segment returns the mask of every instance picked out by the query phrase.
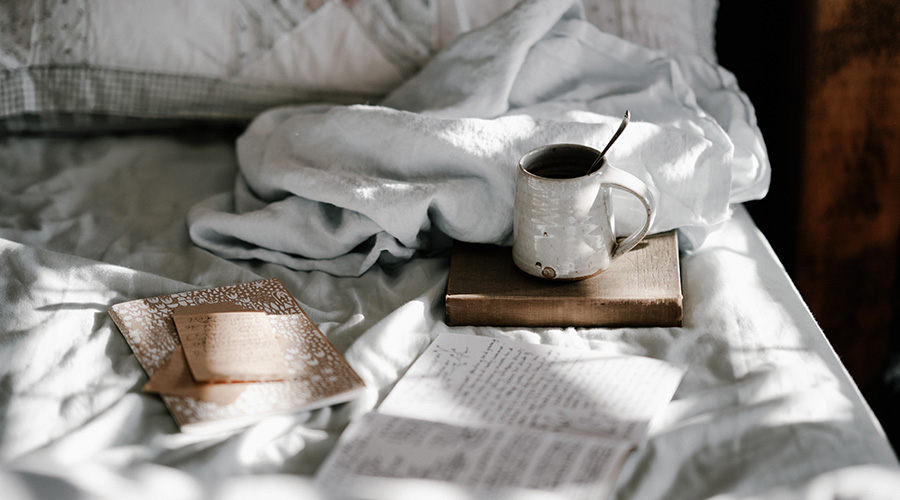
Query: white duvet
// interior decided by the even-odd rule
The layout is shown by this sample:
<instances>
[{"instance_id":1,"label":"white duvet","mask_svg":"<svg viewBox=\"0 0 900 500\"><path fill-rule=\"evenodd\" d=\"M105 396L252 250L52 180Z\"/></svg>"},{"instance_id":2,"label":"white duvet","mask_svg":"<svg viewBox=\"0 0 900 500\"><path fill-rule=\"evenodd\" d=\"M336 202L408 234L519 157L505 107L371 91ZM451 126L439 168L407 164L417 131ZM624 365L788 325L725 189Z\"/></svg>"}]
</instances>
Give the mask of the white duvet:
<instances>
[{"instance_id":1,"label":"white duvet","mask_svg":"<svg viewBox=\"0 0 900 500\"><path fill-rule=\"evenodd\" d=\"M176 499L317 498L311 478L348 422L374 407L433 337L447 331L658 357L689 369L673 400L651 427L649 441L630 455L613 494L618 499L895 498L900 488L900 467L879 426L767 244L741 206L729 203L697 247L682 256L685 320L684 328L554 328L544 329L447 327L443 311L448 255L408 256L391 266L372 265L358 277L294 270L291 262L226 259L194 244L188 234L187 215L197 205L234 196L235 177L241 168L231 139L159 135L64 138L0 137L0 497L5 499L54 498L171 498ZM147 377L105 310L109 305L131 299L254 280L278 276L368 384L368 394L353 403L308 413L269 418L237 433L201 438L180 433L159 397L139 391ZM359 497L468 498L470 492L439 483L375 481ZM715 117L717 126L731 138L752 130L752 119L735 114ZM601 143L619 116L617 103L589 136ZM763 151L747 149L731 162L748 166L743 179L758 177L750 159L755 156L764 165ZM728 197L754 197L740 186L760 186L759 181L733 184ZM627 165L628 141L611 158ZM360 109L385 119L400 111ZM632 141L653 124L628 129Z\"/></svg>"},{"instance_id":2,"label":"white duvet","mask_svg":"<svg viewBox=\"0 0 900 500\"><path fill-rule=\"evenodd\" d=\"M337 275L359 275L376 263L391 264L410 258L415 252L447 248L450 239L510 245L515 171L519 157L533 148L552 143L576 143L604 147L627 109L634 119L608 155L609 162L636 175L650 187L659 206L652 233L680 227L683 242L694 247L729 216L729 204L763 197L768 188L770 166L752 108L729 73L697 56L672 57L604 33L584 20L580 3L569 0L528 1L483 29L465 34L378 105L335 106L317 105L274 109L257 118L237 143L240 174L235 190L202 202L189 216L190 234L197 244L227 258L266 260L301 270L324 270ZM617 228L624 236L644 222L643 209L625 194L616 191Z\"/></svg>"}]
</instances>

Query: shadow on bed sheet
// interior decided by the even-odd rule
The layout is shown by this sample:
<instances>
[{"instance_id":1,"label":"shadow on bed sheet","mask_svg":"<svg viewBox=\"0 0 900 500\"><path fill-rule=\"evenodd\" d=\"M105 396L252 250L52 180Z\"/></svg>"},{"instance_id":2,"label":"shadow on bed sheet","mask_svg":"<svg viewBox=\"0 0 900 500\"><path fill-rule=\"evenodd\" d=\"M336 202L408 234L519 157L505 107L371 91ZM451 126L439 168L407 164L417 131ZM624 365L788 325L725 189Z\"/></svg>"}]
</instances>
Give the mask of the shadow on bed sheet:
<instances>
[{"instance_id":1,"label":"shadow on bed sheet","mask_svg":"<svg viewBox=\"0 0 900 500\"><path fill-rule=\"evenodd\" d=\"M898 217L888 200L898 194L877 188L884 181L896 183L900 160L890 153L890 129L896 134L896 120L882 109L868 109L899 93L898 71L878 68L893 67L900 51L900 33L888 22L900 15L900 5L890 0L842 0L829 4L820 0L797 0L776 11L744 2L722 2L719 7L716 31L716 46L720 64L734 73L756 108L758 122L766 142L774 174L769 193L764 200L748 203L747 208L804 296L817 320L885 428L895 450L900 449L900 283L896 264ZM824 207L801 207L799 201L805 192L840 189L841 178L819 179L834 171L857 172L859 187L876 193L848 207L840 218L815 217ZM805 147L804 138L810 136L810 107L833 107L828 98L849 97L860 112L855 124L828 123L815 131L834 133L834 144ZM856 245L825 249L821 241L798 237L798 233L822 234L822 224L861 223ZM841 154L829 171L805 172L804 165L813 162L827 148ZM860 265L857 272L830 273L829 267L846 267L850 261ZM843 71L851 67L864 69L862 74L848 82ZM835 210L842 201L825 200L824 210ZM840 16L824 29L822 19L829 15ZM859 287L846 288L846 279L859 280ZM876 234L894 228L893 239ZM866 143L862 153L850 146ZM856 262L840 256L848 251ZM867 211L866 202L876 208ZM823 46L829 54L821 56Z\"/></svg>"}]
</instances>

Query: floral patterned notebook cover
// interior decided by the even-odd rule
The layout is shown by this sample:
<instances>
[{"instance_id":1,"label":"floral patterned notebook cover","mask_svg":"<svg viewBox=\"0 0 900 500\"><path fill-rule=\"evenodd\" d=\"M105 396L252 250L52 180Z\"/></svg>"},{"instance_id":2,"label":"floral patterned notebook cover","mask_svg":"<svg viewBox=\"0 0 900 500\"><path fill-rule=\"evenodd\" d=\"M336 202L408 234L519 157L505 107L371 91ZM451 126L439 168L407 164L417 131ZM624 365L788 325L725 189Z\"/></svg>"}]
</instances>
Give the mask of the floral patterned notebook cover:
<instances>
[{"instance_id":1,"label":"floral patterned notebook cover","mask_svg":"<svg viewBox=\"0 0 900 500\"><path fill-rule=\"evenodd\" d=\"M212 432L230 430L248 425L267 415L310 410L348 401L359 395L365 387L363 381L305 313L280 280L274 278L241 284L179 293L118 303L109 308L109 313L132 349L144 369L151 377L166 364L172 354L180 351L181 347L173 316L180 311L198 307L212 307L237 311L265 311L280 345L292 377L286 380L250 383L233 402L225 403L207 401L192 397L167 394L161 395L183 432Z\"/></svg>"}]
</instances>

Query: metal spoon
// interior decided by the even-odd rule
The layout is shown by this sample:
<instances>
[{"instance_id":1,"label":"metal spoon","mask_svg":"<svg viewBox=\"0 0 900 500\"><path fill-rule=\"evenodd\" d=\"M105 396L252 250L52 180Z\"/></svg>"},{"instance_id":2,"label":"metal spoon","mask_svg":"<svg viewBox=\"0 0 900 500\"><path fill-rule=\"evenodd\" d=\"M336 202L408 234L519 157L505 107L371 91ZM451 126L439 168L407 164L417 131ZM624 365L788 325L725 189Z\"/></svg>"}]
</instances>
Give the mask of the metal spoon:
<instances>
[{"instance_id":1,"label":"metal spoon","mask_svg":"<svg viewBox=\"0 0 900 500\"><path fill-rule=\"evenodd\" d=\"M630 111L626 110L623 120L618 128L610 140L600 154L589 167L585 175L592 173L596 167L601 161L614 142L616 141L630 121Z\"/></svg>"}]
</instances>

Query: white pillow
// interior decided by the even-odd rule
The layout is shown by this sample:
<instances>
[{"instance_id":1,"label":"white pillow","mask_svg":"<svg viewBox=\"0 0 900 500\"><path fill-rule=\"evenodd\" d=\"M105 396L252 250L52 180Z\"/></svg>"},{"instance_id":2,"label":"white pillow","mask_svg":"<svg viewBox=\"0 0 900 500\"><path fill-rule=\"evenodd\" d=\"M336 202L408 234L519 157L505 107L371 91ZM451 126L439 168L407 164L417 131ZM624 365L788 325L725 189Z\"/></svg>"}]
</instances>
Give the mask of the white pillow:
<instances>
[{"instance_id":1,"label":"white pillow","mask_svg":"<svg viewBox=\"0 0 900 500\"><path fill-rule=\"evenodd\" d=\"M713 63L717 61L715 50L715 24L719 0L583 0L587 20L602 30L643 46L676 53L700 55ZM445 46L460 33L486 25L523 0L455 0L438 2L438 46Z\"/></svg>"},{"instance_id":2,"label":"white pillow","mask_svg":"<svg viewBox=\"0 0 900 500\"><path fill-rule=\"evenodd\" d=\"M715 23L718 6L717 0L584 0L587 19L602 30L641 45L674 53L698 54L714 64L717 60L715 53Z\"/></svg>"},{"instance_id":3,"label":"white pillow","mask_svg":"<svg viewBox=\"0 0 900 500\"><path fill-rule=\"evenodd\" d=\"M415 71L434 52L430 41L417 38L415 29L397 29L430 22L422 0L403 0L412 8L392 9L386 1L354 2L331 1L213 0L115 0L19 0L0 3L0 119L5 118L6 129L16 128L14 117L25 117L18 122L20 127L51 128L69 122L75 126L87 126L90 116L108 124L107 116L149 119L200 119L248 120L269 107L303 102L363 102L381 97ZM147 122L120 121L141 126Z\"/></svg>"},{"instance_id":4,"label":"white pillow","mask_svg":"<svg viewBox=\"0 0 900 500\"><path fill-rule=\"evenodd\" d=\"M308 102L354 103L375 101L394 88L461 33L484 26L514 6L520 0L328 0L153 0L21 0L0 3L0 132L120 127L141 128L174 120L202 120L247 121L270 107ZM586 18L604 30L640 44L656 48L700 54L714 62L713 30L717 0L586 0Z\"/></svg>"}]
</instances>

